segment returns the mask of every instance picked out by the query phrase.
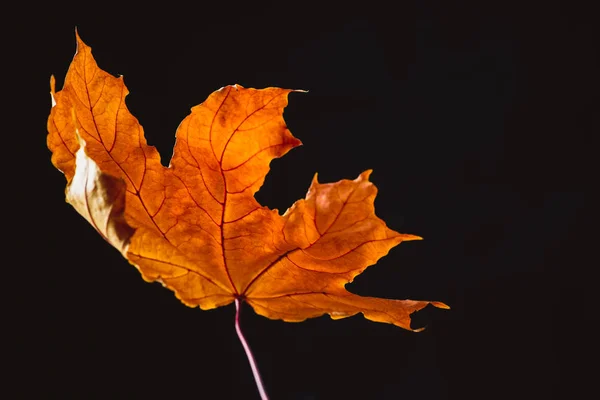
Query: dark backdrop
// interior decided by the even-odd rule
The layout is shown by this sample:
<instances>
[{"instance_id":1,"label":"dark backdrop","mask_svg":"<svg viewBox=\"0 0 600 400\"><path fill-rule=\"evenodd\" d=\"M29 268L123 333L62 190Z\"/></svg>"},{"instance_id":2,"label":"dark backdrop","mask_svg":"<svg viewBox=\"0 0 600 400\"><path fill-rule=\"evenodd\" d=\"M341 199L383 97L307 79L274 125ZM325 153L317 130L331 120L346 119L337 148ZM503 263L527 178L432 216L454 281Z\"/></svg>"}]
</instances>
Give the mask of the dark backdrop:
<instances>
[{"instance_id":1,"label":"dark backdrop","mask_svg":"<svg viewBox=\"0 0 600 400\"><path fill-rule=\"evenodd\" d=\"M5 117L15 125L9 136L5 217L8 222L5 260L8 321L3 329L16 334L6 345L9 366L22 398L156 398L183 399L258 398L249 366L233 329L234 305L210 311L187 308L159 284L149 284L64 201L64 176L51 165L45 139L50 104L48 79L54 73L59 89L75 50L74 27L93 50L100 67L115 75L122 74L129 89L128 107L144 126L149 143L157 146L167 165L179 122L213 91L229 83L258 88L270 86L309 90L309 94L292 94L284 115L291 132L305 143L271 164L272 169L257 197L261 203L282 212L305 193L316 171L322 183L355 177L366 169L374 169L372 179L379 189L375 211L392 229L425 237L424 241L403 243L358 277L348 288L359 294L382 297L441 300L453 308L448 311L428 309L414 315L414 325L429 327L417 334L357 316L336 322L325 316L300 323L283 323L258 316L246 306L241 321L272 399L563 399L585 394L595 376L581 361L595 362L597 311L593 308L591 268L597 264L586 187L598 184L594 166L598 128L595 80L597 73L592 11L556 2L513 6L507 2L443 1L409 1L394 6L367 1L357 6L310 3L177 4L169 2L137 8L117 3L18 5L4 39L13 56L6 60L4 81L13 87L3 93L15 109Z\"/></svg>"}]
</instances>

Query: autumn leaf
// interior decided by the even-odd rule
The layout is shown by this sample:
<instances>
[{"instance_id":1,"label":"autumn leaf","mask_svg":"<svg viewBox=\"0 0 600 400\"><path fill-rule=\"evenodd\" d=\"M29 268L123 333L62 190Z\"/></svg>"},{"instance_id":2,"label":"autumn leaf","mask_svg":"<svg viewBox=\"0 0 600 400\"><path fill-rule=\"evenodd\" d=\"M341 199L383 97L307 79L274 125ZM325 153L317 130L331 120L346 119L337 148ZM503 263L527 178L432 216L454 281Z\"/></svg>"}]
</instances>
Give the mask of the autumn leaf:
<instances>
[{"instance_id":1,"label":"autumn leaf","mask_svg":"<svg viewBox=\"0 0 600 400\"><path fill-rule=\"evenodd\" d=\"M52 153L52 162L67 178L66 199L71 205L150 282L157 281L173 291L185 305L209 309L227 305L235 300L246 301L258 314L274 319L298 321L327 314L336 319L363 313L366 318L410 329L410 314L430 304L447 309L442 302L385 299L359 296L346 290L345 285L403 241L418 240L418 236L395 232L374 214L374 204L377 188L368 180L372 171L365 171L355 179L323 184L314 178L305 199L298 200L283 215L259 204L254 196L263 183L271 161L301 144L287 128L282 115L290 90L277 88L247 89L237 85L224 87L210 95L204 103L194 107L178 128L173 156L169 168L162 166L157 149L147 144L142 127L126 107L125 98L128 93L122 77L116 78L98 67L88 46L77 35L77 51L68 71L62 91L55 92L53 77L51 81L53 105L49 118L47 144Z\"/></svg>"}]
</instances>

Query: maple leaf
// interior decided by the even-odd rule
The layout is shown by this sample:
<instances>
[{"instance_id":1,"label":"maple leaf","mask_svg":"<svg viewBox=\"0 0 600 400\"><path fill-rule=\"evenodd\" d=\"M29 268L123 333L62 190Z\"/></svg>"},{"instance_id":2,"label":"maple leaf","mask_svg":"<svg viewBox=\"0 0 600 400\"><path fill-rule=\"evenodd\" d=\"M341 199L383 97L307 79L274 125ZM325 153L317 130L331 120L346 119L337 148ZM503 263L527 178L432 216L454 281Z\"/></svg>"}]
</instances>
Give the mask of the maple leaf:
<instances>
[{"instance_id":1,"label":"maple leaf","mask_svg":"<svg viewBox=\"0 0 600 400\"><path fill-rule=\"evenodd\" d=\"M122 77L117 78L98 68L89 48L77 34L77 51L66 76L63 90L55 92L54 77L50 80L53 105L49 118L47 144L52 153L52 162L67 178L66 199L72 206L150 282L158 281L173 291L184 304L209 309L244 300L259 314L274 319L297 321L328 314L335 320L361 313L369 320L388 323L410 330L410 314L430 304L447 309L442 302L385 299L359 296L347 291L344 286L402 241L415 240L421 237L392 231L373 211L377 189L369 180L370 171L365 171L355 179L323 184L314 178L305 199L298 200L283 215L259 204L253 196L263 183L272 159L280 157L301 143L287 128L282 115L290 90L277 88L247 89L239 85L227 86L211 94L205 102L192 108L177 130L174 151L169 168L162 166L157 149L147 144L142 127L125 105L126 89Z\"/></svg>"}]
</instances>

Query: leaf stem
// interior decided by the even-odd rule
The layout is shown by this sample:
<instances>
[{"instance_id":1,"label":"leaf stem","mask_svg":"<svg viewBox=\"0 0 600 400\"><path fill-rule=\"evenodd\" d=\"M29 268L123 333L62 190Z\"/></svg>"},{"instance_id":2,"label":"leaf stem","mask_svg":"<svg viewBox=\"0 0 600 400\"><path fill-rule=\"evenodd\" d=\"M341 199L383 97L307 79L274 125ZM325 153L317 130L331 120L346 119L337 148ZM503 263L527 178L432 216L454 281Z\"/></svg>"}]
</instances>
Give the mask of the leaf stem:
<instances>
[{"instance_id":1,"label":"leaf stem","mask_svg":"<svg viewBox=\"0 0 600 400\"><path fill-rule=\"evenodd\" d=\"M247 357L250 364L253 375L260 395L262 400L269 400L263 384L256 362L249 346L242 332L240 325L240 312L241 308L240 299L236 297L235 302L236 309L235 322L235 328L239 339L245 351Z\"/></svg>"}]
</instances>

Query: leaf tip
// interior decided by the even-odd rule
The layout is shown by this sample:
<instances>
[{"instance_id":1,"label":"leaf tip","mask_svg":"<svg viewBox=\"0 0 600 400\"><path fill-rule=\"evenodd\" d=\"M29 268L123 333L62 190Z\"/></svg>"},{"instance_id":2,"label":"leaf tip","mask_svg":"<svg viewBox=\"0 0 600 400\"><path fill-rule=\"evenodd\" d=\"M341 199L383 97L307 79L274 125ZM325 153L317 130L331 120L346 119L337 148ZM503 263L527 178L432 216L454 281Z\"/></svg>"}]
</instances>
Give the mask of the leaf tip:
<instances>
[{"instance_id":1,"label":"leaf tip","mask_svg":"<svg viewBox=\"0 0 600 400\"><path fill-rule=\"evenodd\" d=\"M74 29L75 34L76 38L77 41L81 41L82 40L79 33L77 25L76 25Z\"/></svg>"},{"instance_id":2,"label":"leaf tip","mask_svg":"<svg viewBox=\"0 0 600 400\"><path fill-rule=\"evenodd\" d=\"M419 236L411 234L400 234L402 242L403 241L410 241L419 240L423 240L423 238Z\"/></svg>"},{"instance_id":3,"label":"leaf tip","mask_svg":"<svg viewBox=\"0 0 600 400\"><path fill-rule=\"evenodd\" d=\"M450 309L450 306L442 302L437 301L433 301L429 303L435 307L443 309Z\"/></svg>"},{"instance_id":4,"label":"leaf tip","mask_svg":"<svg viewBox=\"0 0 600 400\"><path fill-rule=\"evenodd\" d=\"M76 45L76 54L79 53L80 50L86 47L86 45L81 38L81 37L79 34L77 26L75 27Z\"/></svg>"},{"instance_id":5,"label":"leaf tip","mask_svg":"<svg viewBox=\"0 0 600 400\"><path fill-rule=\"evenodd\" d=\"M373 171L372 169L367 169L359 175L358 180L364 180L369 181L369 178Z\"/></svg>"},{"instance_id":6,"label":"leaf tip","mask_svg":"<svg viewBox=\"0 0 600 400\"><path fill-rule=\"evenodd\" d=\"M318 172L316 172L313 177L312 182L313 185L318 184L319 184L318 177Z\"/></svg>"},{"instance_id":7,"label":"leaf tip","mask_svg":"<svg viewBox=\"0 0 600 400\"><path fill-rule=\"evenodd\" d=\"M50 80L50 89L51 101L51 105L53 108L56 104L55 95L55 79L54 75L51 75Z\"/></svg>"}]
</instances>

